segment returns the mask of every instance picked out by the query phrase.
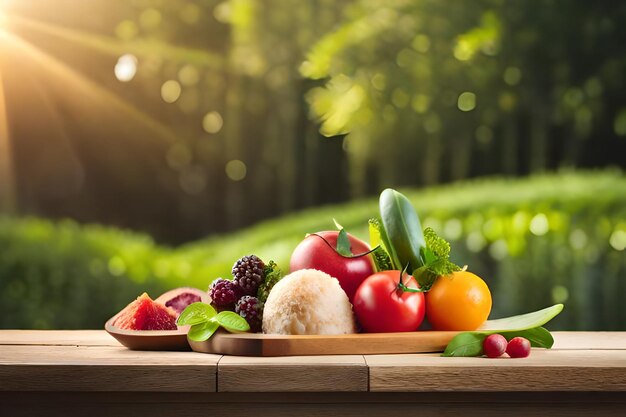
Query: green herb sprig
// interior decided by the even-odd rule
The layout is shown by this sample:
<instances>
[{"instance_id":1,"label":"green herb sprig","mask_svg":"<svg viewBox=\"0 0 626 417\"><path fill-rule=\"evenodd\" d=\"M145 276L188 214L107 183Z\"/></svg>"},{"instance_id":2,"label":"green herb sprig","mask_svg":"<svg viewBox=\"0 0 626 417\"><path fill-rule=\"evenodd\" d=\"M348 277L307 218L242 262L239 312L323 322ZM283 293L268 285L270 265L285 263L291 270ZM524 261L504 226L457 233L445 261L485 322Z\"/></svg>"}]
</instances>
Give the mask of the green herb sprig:
<instances>
[{"instance_id":1,"label":"green herb sprig","mask_svg":"<svg viewBox=\"0 0 626 417\"><path fill-rule=\"evenodd\" d=\"M424 231L424 237L426 246L421 249L421 254L424 265L413 271L413 275L422 289L427 292L439 277L451 274L456 271L461 271L460 267L449 260L450 252L450 244L444 239L437 235L433 228L427 227Z\"/></svg>"},{"instance_id":2,"label":"green herb sprig","mask_svg":"<svg viewBox=\"0 0 626 417\"><path fill-rule=\"evenodd\" d=\"M244 318L231 311L223 311L219 313L210 305L202 302L196 302L187 306L177 319L177 326L183 326L190 325L191 327L188 333L188 338L194 341L201 342L209 339L216 331L220 326L232 333L240 333L250 331L249 325Z\"/></svg>"},{"instance_id":3,"label":"green herb sprig","mask_svg":"<svg viewBox=\"0 0 626 417\"><path fill-rule=\"evenodd\" d=\"M274 261L270 261L264 268L264 277L263 281L260 285L257 292L257 297L263 304L267 299L270 292L275 284L282 279L283 275L281 270L278 266Z\"/></svg>"}]
</instances>

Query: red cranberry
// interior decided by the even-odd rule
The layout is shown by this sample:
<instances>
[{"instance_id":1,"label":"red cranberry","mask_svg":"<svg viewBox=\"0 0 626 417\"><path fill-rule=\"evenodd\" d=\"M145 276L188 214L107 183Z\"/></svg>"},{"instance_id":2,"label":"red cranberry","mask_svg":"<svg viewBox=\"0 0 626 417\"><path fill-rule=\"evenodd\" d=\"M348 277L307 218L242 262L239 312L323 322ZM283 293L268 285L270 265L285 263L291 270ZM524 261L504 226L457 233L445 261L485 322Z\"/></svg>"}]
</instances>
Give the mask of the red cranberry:
<instances>
[{"instance_id":1,"label":"red cranberry","mask_svg":"<svg viewBox=\"0 0 626 417\"><path fill-rule=\"evenodd\" d=\"M520 337L515 337L509 341L508 345L506 349L506 353L512 358L524 358L529 356L531 348L531 344L526 338Z\"/></svg>"},{"instance_id":2,"label":"red cranberry","mask_svg":"<svg viewBox=\"0 0 626 417\"><path fill-rule=\"evenodd\" d=\"M504 354L507 348L507 341L505 337L499 334L491 334L484 339L483 346L483 350L485 355L490 358L495 358L499 357Z\"/></svg>"}]
</instances>

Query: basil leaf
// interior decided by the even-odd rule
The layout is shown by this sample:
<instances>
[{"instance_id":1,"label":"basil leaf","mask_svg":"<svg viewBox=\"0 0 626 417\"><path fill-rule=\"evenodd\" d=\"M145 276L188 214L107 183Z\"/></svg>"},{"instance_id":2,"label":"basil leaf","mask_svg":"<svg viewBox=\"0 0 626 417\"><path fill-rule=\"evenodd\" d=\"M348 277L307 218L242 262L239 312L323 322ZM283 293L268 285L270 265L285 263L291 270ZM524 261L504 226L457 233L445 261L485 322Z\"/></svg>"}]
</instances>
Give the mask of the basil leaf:
<instances>
[{"instance_id":1,"label":"basil leaf","mask_svg":"<svg viewBox=\"0 0 626 417\"><path fill-rule=\"evenodd\" d=\"M201 302L196 302L187 306L178 318L176 324L180 326L190 325L194 325L208 321L218 313L215 310L211 305Z\"/></svg>"},{"instance_id":2,"label":"basil leaf","mask_svg":"<svg viewBox=\"0 0 626 417\"><path fill-rule=\"evenodd\" d=\"M353 255L351 251L351 246L349 238L347 232L342 228L339 232L337 240L336 252L345 257L352 257Z\"/></svg>"},{"instance_id":3,"label":"basil leaf","mask_svg":"<svg viewBox=\"0 0 626 417\"><path fill-rule=\"evenodd\" d=\"M219 328L219 323L212 321L209 321L197 324L192 326L187 334L188 338L194 341L200 342L208 340L215 332Z\"/></svg>"},{"instance_id":4,"label":"basil leaf","mask_svg":"<svg viewBox=\"0 0 626 417\"><path fill-rule=\"evenodd\" d=\"M250 330L250 326L244 318L233 312L229 311L223 311L218 314L213 320L220 325L230 332L245 332Z\"/></svg>"},{"instance_id":5,"label":"basil leaf","mask_svg":"<svg viewBox=\"0 0 626 417\"><path fill-rule=\"evenodd\" d=\"M503 332L501 333L508 341L515 337L523 337L529 340L532 347L537 347L550 349L554 345L554 340L550 332L546 329L542 327L535 328L526 330L509 332Z\"/></svg>"},{"instance_id":6,"label":"basil leaf","mask_svg":"<svg viewBox=\"0 0 626 417\"><path fill-rule=\"evenodd\" d=\"M545 324L557 315L563 310L563 304L556 304L556 305L530 313L493 320L486 321L477 331L481 332L494 330L497 333L502 333L503 331L522 330L530 329L543 326Z\"/></svg>"},{"instance_id":7,"label":"basil leaf","mask_svg":"<svg viewBox=\"0 0 626 417\"><path fill-rule=\"evenodd\" d=\"M484 333L470 332L465 332L459 334L453 338L447 346L442 356L447 357L469 357L482 355L483 351L483 341L488 335Z\"/></svg>"},{"instance_id":8,"label":"basil leaf","mask_svg":"<svg viewBox=\"0 0 626 417\"><path fill-rule=\"evenodd\" d=\"M392 189L386 189L381 193L379 202L381 218L389 243L388 249L393 260L396 265L409 266L408 270L412 271L422 266L423 262L421 255L422 248L425 248L425 241L419 218L414 208L406 197L400 193Z\"/></svg>"}]
</instances>

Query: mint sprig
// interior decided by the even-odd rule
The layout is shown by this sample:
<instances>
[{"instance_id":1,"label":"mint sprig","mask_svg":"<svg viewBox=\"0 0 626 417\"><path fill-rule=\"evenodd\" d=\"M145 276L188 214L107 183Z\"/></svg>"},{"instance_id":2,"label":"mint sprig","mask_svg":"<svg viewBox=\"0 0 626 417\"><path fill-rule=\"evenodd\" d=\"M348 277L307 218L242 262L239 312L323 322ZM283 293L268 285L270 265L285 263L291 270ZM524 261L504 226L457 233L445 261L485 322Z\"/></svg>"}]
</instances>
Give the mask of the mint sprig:
<instances>
[{"instance_id":1,"label":"mint sprig","mask_svg":"<svg viewBox=\"0 0 626 417\"><path fill-rule=\"evenodd\" d=\"M278 266L274 261L271 261L265 265L264 270L264 277L263 281L260 285L257 292L257 297L260 301L264 303L267 299L271 290L276 283L281 280L283 275L281 270Z\"/></svg>"},{"instance_id":2,"label":"mint sprig","mask_svg":"<svg viewBox=\"0 0 626 417\"><path fill-rule=\"evenodd\" d=\"M444 239L437 235L432 228L429 227L424 230L424 237L426 246L421 249L421 254L424 265L413 271L413 275L423 290L428 291L439 277L451 274L462 269L460 267L449 260L450 250L450 244Z\"/></svg>"},{"instance_id":3,"label":"mint sprig","mask_svg":"<svg viewBox=\"0 0 626 417\"><path fill-rule=\"evenodd\" d=\"M218 314L214 308L208 304L197 302L187 306L177 319L177 326L183 326L190 325L191 327L187 335L190 340L199 342L207 340L213 335L220 326L231 332L235 333L246 332L250 330L249 325L245 319L234 312L224 311Z\"/></svg>"}]
</instances>

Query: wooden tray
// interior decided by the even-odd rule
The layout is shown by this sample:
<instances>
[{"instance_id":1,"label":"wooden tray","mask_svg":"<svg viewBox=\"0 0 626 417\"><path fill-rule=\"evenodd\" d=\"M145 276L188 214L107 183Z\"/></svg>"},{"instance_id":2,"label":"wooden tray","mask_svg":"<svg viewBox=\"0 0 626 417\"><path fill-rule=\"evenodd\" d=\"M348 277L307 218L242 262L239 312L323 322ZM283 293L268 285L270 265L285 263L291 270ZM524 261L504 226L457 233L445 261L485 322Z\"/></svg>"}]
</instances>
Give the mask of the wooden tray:
<instances>
[{"instance_id":1,"label":"wooden tray","mask_svg":"<svg viewBox=\"0 0 626 417\"><path fill-rule=\"evenodd\" d=\"M450 341L459 332L427 331L396 333L380 333L337 335L301 335L297 336L281 335L249 334L250 333L235 334L219 331L208 340L203 342L188 341L192 349L197 352L229 355L248 356L286 356L319 355L382 354L442 352Z\"/></svg>"},{"instance_id":2,"label":"wooden tray","mask_svg":"<svg viewBox=\"0 0 626 417\"><path fill-rule=\"evenodd\" d=\"M174 351L191 350L187 341L187 334L189 326L181 327L177 330L149 331L151 330L140 331L120 329L112 325L119 313L105 323L105 330L123 345L132 350L170 351Z\"/></svg>"}]
</instances>

